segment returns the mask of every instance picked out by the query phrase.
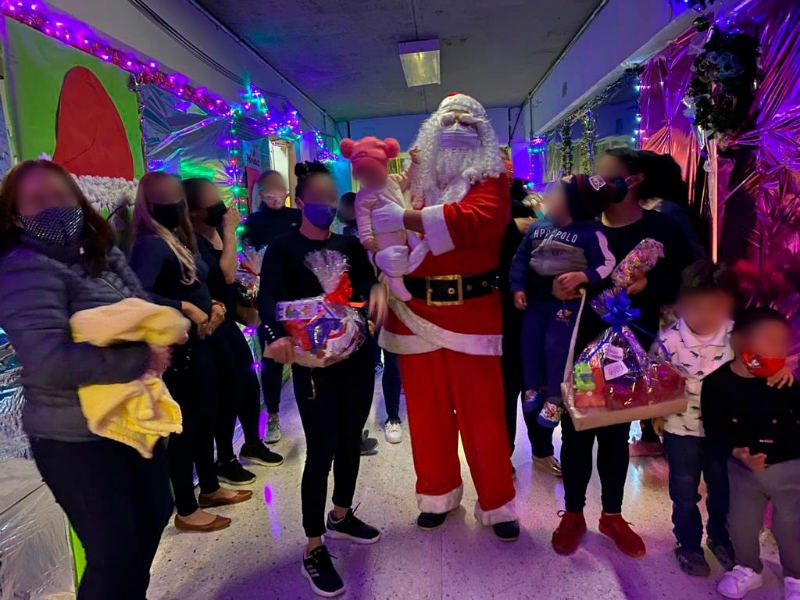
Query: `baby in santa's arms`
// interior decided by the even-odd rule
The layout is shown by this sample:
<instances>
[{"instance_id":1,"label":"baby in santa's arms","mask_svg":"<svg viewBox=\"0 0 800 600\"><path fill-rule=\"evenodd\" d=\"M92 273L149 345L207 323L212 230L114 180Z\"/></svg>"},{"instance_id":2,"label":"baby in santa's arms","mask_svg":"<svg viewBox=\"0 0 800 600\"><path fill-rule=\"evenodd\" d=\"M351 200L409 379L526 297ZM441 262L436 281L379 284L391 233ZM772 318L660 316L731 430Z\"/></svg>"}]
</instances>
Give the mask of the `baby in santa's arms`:
<instances>
[{"instance_id":1,"label":"baby in santa's arms","mask_svg":"<svg viewBox=\"0 0 800 600\"><path fill-rule=\"evenodd\" d=\"M339 146L343 156L351 161L353 174L360 186L355 202L355 211L359 240L372 255L391 246L409 246L411 250L407 272L413 271L422 261L428 250L427 243L421 240L418 236L403 229L384 233L376 233L373 228L372 212L388 203L393 203L402 208L411 208L411 203L405 198L410 186L408 175L390 175L388 171L389 160L398 156L400 149L398 142L392 138L381 140L371 136L358 140L344 139ZM402 276L389 276L384 273L384 278L391 292L402 301L411 300L411 295L404 285Z\"/></svg>"}]
</instances>

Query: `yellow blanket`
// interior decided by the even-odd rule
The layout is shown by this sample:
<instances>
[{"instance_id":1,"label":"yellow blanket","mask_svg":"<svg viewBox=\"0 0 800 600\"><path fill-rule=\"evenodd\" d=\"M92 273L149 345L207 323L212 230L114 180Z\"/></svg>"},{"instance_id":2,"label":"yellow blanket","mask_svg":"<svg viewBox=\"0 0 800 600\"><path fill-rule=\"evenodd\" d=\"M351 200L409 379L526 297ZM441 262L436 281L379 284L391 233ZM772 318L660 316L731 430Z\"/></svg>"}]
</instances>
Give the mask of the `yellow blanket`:
<instances>
[{"instance_id":1,"label":"yellow blanket","mask_svg":"<svg viewBox=\"0 0 800 600\"><path fill-rule=\"evenodd\" d=\"M152 457L152 450L159 438L183 431L180 407L172 398L160 377L148 372L139 380L118 384L92 385L80 387L79 394L82 409L90 430L97 435L118 441L134 448L147 458ZM152 345L167 346L183 341L190 326L190 322L174 309L153 304L137 298L128 298L117 303L75 313L70 320L73 338L77 342L85 342L101 347L123 342L143 341Z\"/></svg>"}]
</instances>

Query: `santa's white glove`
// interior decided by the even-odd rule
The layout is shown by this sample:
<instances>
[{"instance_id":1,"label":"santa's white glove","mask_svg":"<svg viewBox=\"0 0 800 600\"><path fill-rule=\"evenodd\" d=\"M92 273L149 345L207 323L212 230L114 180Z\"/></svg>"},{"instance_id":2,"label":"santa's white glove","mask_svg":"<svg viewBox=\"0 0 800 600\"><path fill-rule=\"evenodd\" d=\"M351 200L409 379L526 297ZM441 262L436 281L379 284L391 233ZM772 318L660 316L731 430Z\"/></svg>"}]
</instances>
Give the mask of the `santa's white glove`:
<instances>
[{"instance_id":1,"label":"santa's white glove","mask_svg":"<svg viewBox=\"0 0 800 600\"><path fill-rule=\"evenodd\" d=\"M400 277L408 272L409 262L409 250L407 246L396 245L385 248L374 255L375 265L389 277Z\"/></svg>"},{"instance_id":2,"label":"santa's white glove","mask_svg":"<svg viewBox=\"0 0 800 600\"><path fill-rule=\"evenodd\" d=\"M374 233L386 233L405 230L404 217L405 209L392 202L384 202L383 205L372 211L372 225Z\"/></svg>"}]
</instances>

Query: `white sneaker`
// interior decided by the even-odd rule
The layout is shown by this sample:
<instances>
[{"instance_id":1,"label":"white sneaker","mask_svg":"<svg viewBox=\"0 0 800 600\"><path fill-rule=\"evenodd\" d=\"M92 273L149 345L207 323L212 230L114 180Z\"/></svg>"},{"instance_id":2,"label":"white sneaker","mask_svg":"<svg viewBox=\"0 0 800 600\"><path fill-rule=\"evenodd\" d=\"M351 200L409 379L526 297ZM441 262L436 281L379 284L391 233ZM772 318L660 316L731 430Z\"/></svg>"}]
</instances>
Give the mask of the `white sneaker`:
<instances>
[{"instance_id":1,"label":"white sneaker","mask_svg":"<svg viewBox=\"0 0 800 600\"><path fill-rule=\"evenodd\" d=\"M267 444L273 444L279 442L282 436L279 419L277 415L271 415L268 419L264 442Z\"/></svg>"},{"instance_id":2,"label":"white sneaker","mask_svg":"<svg viewBox=\"0 0 800 600\"><path fill-rule=\"evenodd\" d=\"M733 599L741 599L749 592L759 588L763 585L763 579L762 575L747 567L736 565L731 571L727 571L717 586L717 591L726 598Z\"/></svg>"},{"instance_id":3,"label":"white sneaker","mask_svg":"<svg viewBox=\"0 0 800 600\"><path fill-rule=\"evenodd\" d=\"M384 430L386 442L393 444L401 443L403 436L401 422L391 420L386 422Z\"/></svg>"},{"instance_id":4,"label":"white sneaker","mask_svg":"<svg viewBox=\"0 0 800 600\"><path fill-rule=\"evenodd\" d=\"M800 579L788 577L784 577L784 600L800 600Z\"/></svg>"}]
</instances>

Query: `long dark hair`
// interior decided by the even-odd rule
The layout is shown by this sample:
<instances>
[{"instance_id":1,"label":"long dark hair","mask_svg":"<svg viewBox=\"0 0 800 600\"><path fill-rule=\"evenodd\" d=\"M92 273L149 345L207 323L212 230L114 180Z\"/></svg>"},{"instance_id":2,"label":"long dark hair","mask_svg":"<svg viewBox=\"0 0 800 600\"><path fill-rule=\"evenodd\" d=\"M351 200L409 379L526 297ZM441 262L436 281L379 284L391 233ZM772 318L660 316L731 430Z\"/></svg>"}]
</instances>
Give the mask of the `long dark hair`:
<instances>
[{"instance_id":1,"label":"long dark hair","mask_svg":"<svg viewBox=\"0 0 800 600\"><path fill-rule=\"evenodd\" d=\"M97 276L108 267L108 254L115 242L115 232L111 225L93 208L73 177L61 166L49 160L27 160L13 167L6 175L0 189L0 256L19 245L21 230L15 222L17 211L17 199L22 182L28 175L37 170L49 171L62 179L76 198L84 214L84 228L81 235L84 245L83 262L91 275Z\"/></svg>"},{"instance_id":2,"label":"long dark hair","mask_svg":"<svg viewBox=\"0 0 800 600\"><path fill-rule=\"evenodd\" d=\"M637 197L640 201L655 198L667 200L679 205L685 209L689 208L688 195L688 189L683 179L680 167L674 159L668 154L660 155L652 151L640 150L635 150L625 147L619 147L608 150L606 154L615 158L625 166L630 175L642 174L644 178L643 182L636 188Z\"/></svg>"},{"instance_id":3,"label":"long dark hair","mask_svg":"<svg viewBox=\"0 0 800 600\"><path fill-rule=\"evenodd\" d=\"M305 161L296 164L294 170L297 180L295 191L295 198L303 198L303 194L305 187L309 180L316 176L322 175L330 177L330 172L326 165L318 161Z\"/></svg>"},{"instance_id":4,"label":"long dark hair","mask_svg":"<svg viewBox=\"0 0 800 600\"><path fill-rule=\"evenodd\" d=\"M688 187L683 179L682 170L673 157L668 154L658 154L651 151L643 150L638 152L645 168L645 180L641 186L640 193L642 199L659 198L670 201L686 209L689 209Z\"/></svg>"}]
</instances>

